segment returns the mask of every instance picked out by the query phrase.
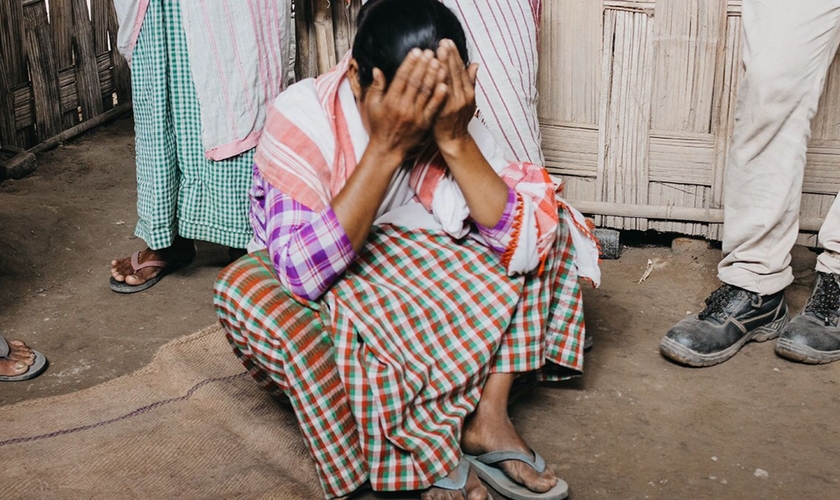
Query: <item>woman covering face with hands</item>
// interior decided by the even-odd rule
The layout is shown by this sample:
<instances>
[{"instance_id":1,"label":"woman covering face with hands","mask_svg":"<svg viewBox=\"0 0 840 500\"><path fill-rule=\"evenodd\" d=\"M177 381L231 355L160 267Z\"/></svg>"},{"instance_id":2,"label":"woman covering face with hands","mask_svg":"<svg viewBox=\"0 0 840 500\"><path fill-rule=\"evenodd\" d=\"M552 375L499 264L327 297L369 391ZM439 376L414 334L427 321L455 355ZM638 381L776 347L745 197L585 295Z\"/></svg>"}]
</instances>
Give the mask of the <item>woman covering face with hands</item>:
<instances>
[{"instance_id":1,"label":"woman covering face with hands","mask_svg":"<svg viewBox=\"0 0 840 500\"><path fill-rule=\"evenodd\" d=\"M514 378L521 373L537 372L542 379L558 379L561 367L579 371L582 365L582 312L572 290L577 286L568 232L559 222L553 185L542 167L507 159L475 114L476 63L469 66L464 33L456 17L437 0L372 0L363 7L352 52L328 74L293 85L274 102L257 154L252 195L252 220L256 236L249 255L223 271L216 288L216 307L235 352L264 387L291 400L327 497L345 496L367 482L376 490L424 490L423 499L489 499L479 477L507 496L526 498L565 498L568 487L520 437L507 416L507 400Z\"/></svg>"}]
</instances>

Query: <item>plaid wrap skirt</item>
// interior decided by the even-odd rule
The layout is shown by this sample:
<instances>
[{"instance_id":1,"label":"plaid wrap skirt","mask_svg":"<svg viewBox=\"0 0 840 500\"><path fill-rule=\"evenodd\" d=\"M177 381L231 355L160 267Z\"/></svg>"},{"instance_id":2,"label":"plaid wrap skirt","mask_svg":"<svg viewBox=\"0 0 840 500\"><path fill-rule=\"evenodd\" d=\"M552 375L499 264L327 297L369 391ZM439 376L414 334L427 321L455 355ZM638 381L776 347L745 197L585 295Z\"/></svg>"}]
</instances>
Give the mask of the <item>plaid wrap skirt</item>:
<instances>
[{"instance_id":1,"label":"plaid wrap skirt","mask_svg":"<svg viewBox=\"0 0 840 500\"><path fill-rule=\"evenodd\" d=\"M494 372L517 373L540 370L541 378L550 380L582 370L584 330L582 302L568 233L562 226L541 274L508 277L497 254L469 238L454 240L446 234L384 226L375 230L351 267L318 302L309 302L293 296L281 286L265 250L242 258L223 271L215 287L215 306L234 351L261 386L274 393L289 396L327 497L339 497L349 494L368 480L376 491L424 489L455 468L460 460L460 432L465 418L476 408L487 375Z\"/></svg>"}]
</instances>

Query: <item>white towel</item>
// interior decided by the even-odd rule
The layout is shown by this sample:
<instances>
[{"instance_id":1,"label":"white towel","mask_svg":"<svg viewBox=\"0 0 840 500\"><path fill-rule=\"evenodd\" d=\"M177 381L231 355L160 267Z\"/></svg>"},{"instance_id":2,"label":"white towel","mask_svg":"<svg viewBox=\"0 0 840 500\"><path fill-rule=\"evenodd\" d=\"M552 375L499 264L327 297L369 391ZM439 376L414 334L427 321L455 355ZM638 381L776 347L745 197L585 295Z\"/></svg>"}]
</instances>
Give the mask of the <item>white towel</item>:
<instances>
[{"instance_id":1,"label":"white towel","mask_svg":"<svg viewBox=\"0 0 840 500\"><path fill-rule=\"evenodd\" d=\"M291 0L189 0L180 3L192 76L200 107L203 143L206 157L213 160L221 160L238 155L256 146L265 121L267 107L286 85L290 74L291 24ZM114 0L120 27L118 35L118 49L130 62L150 0Z\"/></svg>"}]
</instances>

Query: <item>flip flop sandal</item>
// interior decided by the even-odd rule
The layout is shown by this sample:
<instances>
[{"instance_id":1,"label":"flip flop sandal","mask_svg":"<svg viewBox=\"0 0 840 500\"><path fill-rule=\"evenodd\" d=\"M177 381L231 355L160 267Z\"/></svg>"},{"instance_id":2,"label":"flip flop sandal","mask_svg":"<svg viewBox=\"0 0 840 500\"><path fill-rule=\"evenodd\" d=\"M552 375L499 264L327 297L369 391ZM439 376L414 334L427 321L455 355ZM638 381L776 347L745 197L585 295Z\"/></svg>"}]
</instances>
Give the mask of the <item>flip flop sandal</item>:
<instances>
[{"instance_id":1,"label":"flip flop sandal","mask_svg":"<svg viewBox=\"0 0 840 500\"><path fill-rule=\"evenodd\" d=\"M0 382L12 382L29 380L39 375L44 372L47 366L47 360L45 356L38 351L32 350L35 355L35 359L33 365L29 366L28 370L20 375L10 376L0 376ZM11 348L5 338L0 337L0 359L5 359L11 351Z\"/></svg>"},{"instance_id":2,"label":"flip flop sandal","mask_svg":"<svg viewBox=\"0 0 840 500\"><path fill-rule=\"evenodd\" d=\"M478 456L470 455L465 455L465 461L468 461L478 477L507 498L514 500L561 500L568 497L569 489L566 482L558 478L557 484L547 492L541 493L532 491L509 478L498 466L501 461L516 460L525 463L541 474L546 468L545 460L536 452L532 450L533 456L517 451L500 451L483 454Z\"/></svg>"},{"instance_id":3,"label":"flip flop sandal","mask_svg":"<svg viewBox=\"0 0 840 500\"><path fill-rule=\"evenodd\" d=\"M155 260L139 263L139 258L140 252L138 251L131 256L131 263L134 274L143 269L150 267L157 267L162 269L158 274L139 285L132 285L128 284L123 281L118 281L113 277L110 278L110 289L115 292L119 293L128 294L140 292L152 287L166 275L190 263L192 259L180 259L171 263Z\"/></svg>"},{"instance_id":4,"label":"flip flop sandal","mask_svg":"<svg viewBox=\"0 0 840 500\"><path fill-rule=\"evenodd\" d=\"M455 478L446 477L434 482L433 487L452 491L460 491L462 494L464 499L467 499L468 495L466 489L466 484L469 476L470 466L469 462L466 460L462 460L456 468L457 473Z\"/></svg>"}]
</instances>

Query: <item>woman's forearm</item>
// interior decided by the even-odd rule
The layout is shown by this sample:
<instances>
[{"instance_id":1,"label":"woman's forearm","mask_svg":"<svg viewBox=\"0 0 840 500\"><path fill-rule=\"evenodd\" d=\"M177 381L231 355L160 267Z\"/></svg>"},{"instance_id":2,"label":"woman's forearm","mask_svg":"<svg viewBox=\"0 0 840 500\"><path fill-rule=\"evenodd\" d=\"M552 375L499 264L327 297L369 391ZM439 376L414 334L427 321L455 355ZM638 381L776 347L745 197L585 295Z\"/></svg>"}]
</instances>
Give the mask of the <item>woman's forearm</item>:
<instances>
[{"instance_id":1,"label":"woman's forearm","mask_svg":"<svg viewBox=\"0 0 840 500\"><path fill-rule=\"evenodd\" d=\"M509 188L489 164L472 137L446 144L439 144L442 155L462 192L469 208L472 219L479 224L488 227L493 227L498 223L504 212L508 200Z\"/></svg>"},{"instance_id":2,"label":"woman's forearm","mask_svg":"<svg viewBox=\"0 0 840 500\"><path fill-rule=\"evenodd\" d=\"M358 252L364 244L370 231L378 209L384 198L393 175L402 163L402 158L399 152L385 149L381 149L371 145L365 152L361 160L343 188L332 200L331 206L340 224L346 233L352 245L354 251Z\"/></svg>"}]
</instances>

